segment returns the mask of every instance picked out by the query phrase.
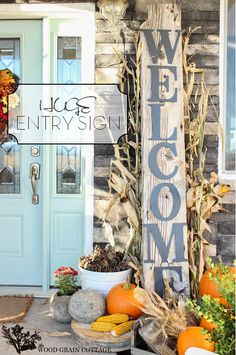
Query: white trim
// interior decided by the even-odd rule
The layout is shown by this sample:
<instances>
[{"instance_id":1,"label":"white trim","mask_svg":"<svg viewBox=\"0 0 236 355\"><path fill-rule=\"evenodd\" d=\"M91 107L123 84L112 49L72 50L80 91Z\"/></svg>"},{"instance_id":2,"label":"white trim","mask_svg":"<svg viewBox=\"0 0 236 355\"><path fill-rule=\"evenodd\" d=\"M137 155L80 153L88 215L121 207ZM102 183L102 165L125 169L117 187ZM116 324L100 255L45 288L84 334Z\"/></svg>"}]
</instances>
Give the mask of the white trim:
<instances>
[{"instance_id":1,"label":"white trim","mask_svg":"<svg viewBox=\"0 0 236 355\"><path fill-rule=\"evenodd\" d=\"M222 139L222 127L223 129L223 135L224 139L228 139L225 134L224 129L226 125L226 78L227 72L226 68L227 62L227 42L226 38L227 30L227 14L228 0L220 0L220 42L219 55L220 59L219 63L219 82L220 104L220 116L219 139L218 162L218 174L221 182L225 181L224 182L235 186L236 172L231 172L224 169L225 156L224 151L224 143Z\"/></svg>"},{"instance_id":2,"label":"white trim","mask_svg":"<svg viewBox=\"0 0 236 355\"><path fill-rule=\"evenodd\" d=\"M45 17L56 18L73 18L77 19L79 15L88 15L89 13L93 14L95 10L95 5L92 3L64 3L62 4L0 4L0 19L41 19Z\"/></svg>"}]
</instances>

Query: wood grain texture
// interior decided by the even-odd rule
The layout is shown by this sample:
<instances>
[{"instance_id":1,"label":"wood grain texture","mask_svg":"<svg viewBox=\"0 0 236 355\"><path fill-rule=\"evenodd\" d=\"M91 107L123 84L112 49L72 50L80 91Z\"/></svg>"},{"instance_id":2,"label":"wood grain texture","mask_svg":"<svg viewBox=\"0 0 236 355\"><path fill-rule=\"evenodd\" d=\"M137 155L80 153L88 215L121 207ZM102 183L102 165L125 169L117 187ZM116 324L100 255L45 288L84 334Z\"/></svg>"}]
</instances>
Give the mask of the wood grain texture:
<instances>
[{"instance_id":1,"label":"wood grain texture","mask_svg":"<svg viewBox=\"0 0 236 355\"><path fill-rule=\"evenodd\" d=\"M103 349L104 353L106 348L111 350L107 352L115 352L129 350L131 346L131 332L126 333L118 337L113 336L110 332L100 332L94 331L90 329L90 324L80 323L75 320L72 320L71 325L71 333L73 338L80 346L85 347L89 349L94 348Z\"/></svg>"},{"instance_id":2,"label":"wood grain texture","mask_svg":"<svg viewBox=\"0 0 236 355\"><path fill-rule=\"evenodd\" d=\"M162 172L167 175L171 173L176 164L178 167L178 173L171 179L166 181L175 185L179 192L181 199L181 204L179 212L173 221L163 221L157 220L150 209L150 196L153 188L164 181L159 179L152 174L149 168L148 161L148 156L151 149L161 141L149 140L152 135L152 130L150 106L148 106L148 100L151 91L150 82L150 71L146 66L152 63L146 43L142 33L143 48L142 59L142 179L143 183L142 190L142 218L143 224L148 224L153 223L158 225L165 243L167 246L169 239L173 223L186 223L185 159L184 134L182 103L182 87L183 83L182 70L182 47L181 40L179 40L175 56L172 65L177 67L177 81L173 83L172 76L169 76L170 82L169 84L170 88L177 88L178 96L177 102L166 102L161 110L161 131L162 137L169 137L173 132L173 128L177 126L177 141L175 141L177 152L177 157L175 157L165 148L161 150L157 157L157 164ZM162 29L175 30L181 29L181 11L177 5L163 4L161 5L152 5L148 6L148 20L143 24L142 29ZM179 282L176 274L171 271L165 274L174 279L174 287L177 292L182 291L188 294L188 263L184 262L178 265L171 260L175 258L175 249L173 240L168 258L168 263L163 263L152 237L150 241L151 256L155 261L154 266L182 266L183 281ZM161 214L165 216L169 215L172 208L172 197L170 192L167 188L163 188L160 194L158 203ZM155 283L152 264L144 263L145 287L148 289L154 289ZM148 239L146 228L143 228L144 260L147 259ZM187 258L187 240L186 227L184 230L185 257ZM158 65L168 65L166 55L163 59L158 59ZM170 39L173 45L176 35L173 31L170 35ZM159 42L158 34L153 32L155 43ZM162 76L166 72L162 69ZM170 75L167 71L166 75Z\"/></svg>"}]
</instances>

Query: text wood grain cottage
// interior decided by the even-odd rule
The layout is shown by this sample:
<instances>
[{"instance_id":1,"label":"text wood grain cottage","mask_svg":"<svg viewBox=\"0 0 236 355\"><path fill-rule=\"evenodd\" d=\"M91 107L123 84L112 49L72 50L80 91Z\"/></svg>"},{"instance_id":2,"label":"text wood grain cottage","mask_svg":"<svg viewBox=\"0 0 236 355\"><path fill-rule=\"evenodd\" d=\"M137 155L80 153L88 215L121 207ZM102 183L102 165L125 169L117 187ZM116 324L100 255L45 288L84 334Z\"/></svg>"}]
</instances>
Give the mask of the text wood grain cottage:
<instances>
[{"instance_id":1,"label":"text wood grain cottage","mask_svg":"<svg viewBox=\"0 0 236 355\"><path fill-rule=\"evenodd\" d=\"M143 232L144 246L144 263L145 287L155 289L159 294L163 293L164 285L163 276L165 272L172 285L177 292L184 292L188 295L188 285L189 281L188 273L185 191L185 157L182 100L182 54L181 31L181 12L177 5L165 4L150 5L148 9L148 18L141 28L143 45L142 64L142 150L143 154L142 169L143 180L142 203Z\"/></svg>"}]
</instances>

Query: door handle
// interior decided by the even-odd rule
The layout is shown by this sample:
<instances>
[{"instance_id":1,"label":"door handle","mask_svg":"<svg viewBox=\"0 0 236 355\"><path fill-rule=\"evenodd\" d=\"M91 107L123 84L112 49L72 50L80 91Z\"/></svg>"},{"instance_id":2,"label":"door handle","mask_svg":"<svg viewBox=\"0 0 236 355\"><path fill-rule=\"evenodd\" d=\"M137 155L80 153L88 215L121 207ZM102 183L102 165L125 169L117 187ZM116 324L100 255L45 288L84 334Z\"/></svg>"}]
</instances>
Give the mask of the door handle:
<instances>
[{"instance_id":1,"label":"door handle","mask_svg":"<svg viewBox=\"0 0 236 355\"><path fill-rule=\"evenodd\" d=\"M39 203L39 196L36 192L36 180L39 180L40 176L40 165L37 163L32 163L30 166L30 175L32 190L32 204L36 205L37 204Z\"/></svg>"}]
</instances>

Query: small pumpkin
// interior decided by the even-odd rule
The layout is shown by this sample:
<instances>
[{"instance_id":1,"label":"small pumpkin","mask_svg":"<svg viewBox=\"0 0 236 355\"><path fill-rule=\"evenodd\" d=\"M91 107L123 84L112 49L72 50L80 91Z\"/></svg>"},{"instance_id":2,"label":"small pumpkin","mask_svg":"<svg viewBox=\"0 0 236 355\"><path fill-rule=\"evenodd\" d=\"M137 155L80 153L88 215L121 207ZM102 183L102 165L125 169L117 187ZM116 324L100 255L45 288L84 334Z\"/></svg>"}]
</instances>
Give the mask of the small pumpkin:
<instances>
[{"instance_id":1,"label":"small pumpkin","mask_svg":"<svg viewBox=\"0 0 236 355\"><path fill-rule=\"evenodd\" d=\"M211 298L219 298L219 303L225 306L225 307L229 307L228 302L223 298L221 294L218 290L215 281L210 279L209 274L213 275L212 276L216 275L216 271L212 269L208 269L203 275L203 276L200 281L199 290L200 296L206 295L210 295ZM228 267L228 269L231 275L235 278L235 268L233 267ZM218 270L219 275L223 277L223 274L219 271Z\"/></svg>"},{"instance_id":2,"label":"small pumpkin","mask_svg":"<svg viewBox=\"0 0 236 355\"><path fill-rule=\"evenodd\" d=\"M140 305L142 308L142 304L135 299L134 295L134 291L137 286L138 285L130 283L129 278L128 278L125 284L119 284L113 287L109 292L107 296L106 301L107 310L108 314L120 313L123 314L128 314L131 318L136 319L142 314L142 312L139 307Z\"/></svg>"},{"instance_id":3,"label":"small pumpkin","mask_svg":"<svg viewBox=\"0 0 236 355\"><path fill-rule=\"evenodd\" d=\"M210 331L213 329L216 329L217 327L217 325L213 322L206 320L208 319L202 318L200 322L200 327L201 327Z\"/></svg>"},{"instance_id":4,"label":"small pumpkin","mask_svg":"<svg viewBox=\"0 0 236 355\"><path fill-rule=\"evenodd\" d=\"M179 336L177 342L177 346L178 354L180 355L184 355L187 350L188 349L192 347L200 348L206 350L214 352L214 342L209 341L209 335L205 334L202 333L203 329L202 327L195 326L193 327L189 327L182 331Z\"/></svg>"}]
</instances>

